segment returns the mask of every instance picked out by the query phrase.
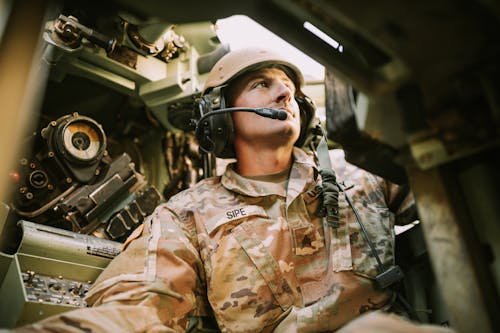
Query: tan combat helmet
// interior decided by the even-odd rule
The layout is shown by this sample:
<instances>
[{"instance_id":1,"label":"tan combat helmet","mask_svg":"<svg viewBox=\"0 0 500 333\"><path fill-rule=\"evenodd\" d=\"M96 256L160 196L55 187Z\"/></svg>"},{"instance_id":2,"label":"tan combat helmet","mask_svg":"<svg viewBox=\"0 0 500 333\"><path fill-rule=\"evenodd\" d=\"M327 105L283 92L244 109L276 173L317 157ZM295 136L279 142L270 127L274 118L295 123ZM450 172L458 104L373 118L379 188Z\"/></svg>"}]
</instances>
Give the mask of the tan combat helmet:
<instances>
[{"instance_id":1,"label":"tan combat helmet","mask_svg":"<svg viewBox=\"0 0 500 333\"><path fill-rule=\"evenodd\" d=\"M202 100L200 104L200 116L210 112L228 107L227 98L224 94L224 88L234 80L245 73L268 67L276 67L282 69L292 80L296 87L295 98L299 105L301 117L301 133L295 145L306 149L305 145L310 145L313 138L318 135L321 130L317 128L319 122L315 116L315 108L311 100L300 90L304 84L304 78L299 68L283 55L261 48L248 48L229 52L216 63L210 72L205 82ZM233 143L233 124L231 116L228 112L215 115L206 119L204 129L197 132L197 138L201 148L206 151L213 153L220 158L235 158ZM314 133L313 137L308 134Z\"/></svg>"},{"instance_id":2,"label":"tan combat helmet","mask_svg":"<svg viewBox=\"0 0 500 333\"><path fill-rule=\"evenodd\" d=\"M224 56L214 65L207 78L203 91L204 93L213 88L227 84L228 82L244 73L251 71L257 68L263 68L267 65L283 65L289 68L295 76L295 79L299 82L294 82L299 85L296 89L300 89L304 83L304 79L300 69L290 62L287 58L282 55L265 49L255 48L249 49L242 49L230 52Z\"/></svg>"}]
</instances>

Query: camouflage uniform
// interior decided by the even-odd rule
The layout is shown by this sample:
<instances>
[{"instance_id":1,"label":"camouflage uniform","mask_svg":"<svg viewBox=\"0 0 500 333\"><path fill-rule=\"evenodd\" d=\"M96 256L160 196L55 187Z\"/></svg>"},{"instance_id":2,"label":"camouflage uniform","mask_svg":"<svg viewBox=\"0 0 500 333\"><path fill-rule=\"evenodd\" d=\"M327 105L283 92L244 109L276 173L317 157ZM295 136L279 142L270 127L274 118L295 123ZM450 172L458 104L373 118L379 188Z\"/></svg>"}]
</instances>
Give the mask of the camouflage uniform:
<instances>
[{"instance_id":1,"label":"camouflage uniform","mask_svg":"<svg viewBox=\"0 0 500 333\"><path fill-rule=\"evenodd\" d=\"M299 148L294 148L294 162L291 168L287 188L280 184L248 179L238 175L230 164L222 176L207 179L180 193L158 208L132 237L126 248L99 277L86 299L92 307L55 316L26 329L102 332L159 332L186 331L196 317L209 315L212 311L222 332L316 332L336 329L361 313L382 307L391 301L391 292L376 290L371 280L376 274L376 260L372 256L351 209L341 192L339 200L341 226L337 229L324 228L322 218L315 215L320 199L321 179L313 160ZM398 187L346 163L341 156L334 154L333 163L339 181L343 181L384 264L389 265L394 262L394 238L393 227L397 214L402 213L413 203L411 197L406 197L392 213L388 208L398 196Z\"/></svg>"}]
</instances>

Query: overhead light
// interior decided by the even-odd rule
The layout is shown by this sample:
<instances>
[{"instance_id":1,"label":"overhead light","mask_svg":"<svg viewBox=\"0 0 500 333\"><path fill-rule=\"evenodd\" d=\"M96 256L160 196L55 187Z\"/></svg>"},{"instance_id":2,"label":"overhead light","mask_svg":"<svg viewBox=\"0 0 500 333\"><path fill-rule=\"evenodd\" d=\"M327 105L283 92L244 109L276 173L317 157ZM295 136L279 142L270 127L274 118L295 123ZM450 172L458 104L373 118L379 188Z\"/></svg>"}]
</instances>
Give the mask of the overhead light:
<instances>
[{"instance_id":1,"label":"overhead light","mask_svg":"<svg viewBox=\"0 0 500 333\"><path fill-rule=\"evenodd\" d=\"M303 25L305 29L309 31L319 38L321 39L328 44L339 51L339 52L343 52L343 46L324 32L309 22L307 20Z\"/></svg>"}]
</instances>

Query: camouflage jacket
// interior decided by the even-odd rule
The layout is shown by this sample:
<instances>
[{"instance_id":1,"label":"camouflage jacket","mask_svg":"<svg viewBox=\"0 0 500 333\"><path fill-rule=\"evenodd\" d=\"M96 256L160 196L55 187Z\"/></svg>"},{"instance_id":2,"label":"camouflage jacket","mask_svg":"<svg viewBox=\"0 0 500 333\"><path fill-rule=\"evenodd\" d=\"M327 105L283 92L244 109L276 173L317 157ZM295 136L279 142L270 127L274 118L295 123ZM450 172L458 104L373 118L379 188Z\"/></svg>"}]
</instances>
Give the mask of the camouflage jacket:
<instances>
[{"instance_id":1,"label":"camouflage jacket","mask_svg":"<svg viewBox=\"0 0 500 333\"><path fill-rule=\"evenodd\" d=\"M287 188L279 184L247 179L237 174L230 164L223 175L204 180L161 205L130 238L125 249L100 276L87 296L87 303L92 306L53 317L25 329L49 330L64 327L65 331L126 332L158 332L189 331L199 317L214 315L220 330L224 332L260 332L285 331L277 326L282 322L294 322L294 330L312 325L310 331L315 331L313 322L322 319L314 313L298 315L298 311L328 295L334 295L334 311L328 311L328 329L334 330L365 311L382 307L389 301L391 293L374 289L372 278L377 274L376 261L360 231L359 225L342 192L339 199L340 228L334 229L324 226L323 219L315 214L321 199L321 178L312 158L296 147ZM383 262L388 266L394 262L394 224L398 216L403 216L412 203L411 194L404 198L399 195L400 188L345 162L341 154L332 152L332 161L339 181L343 182L346 192L351 198Z\"/></svg>"}]
</instances>

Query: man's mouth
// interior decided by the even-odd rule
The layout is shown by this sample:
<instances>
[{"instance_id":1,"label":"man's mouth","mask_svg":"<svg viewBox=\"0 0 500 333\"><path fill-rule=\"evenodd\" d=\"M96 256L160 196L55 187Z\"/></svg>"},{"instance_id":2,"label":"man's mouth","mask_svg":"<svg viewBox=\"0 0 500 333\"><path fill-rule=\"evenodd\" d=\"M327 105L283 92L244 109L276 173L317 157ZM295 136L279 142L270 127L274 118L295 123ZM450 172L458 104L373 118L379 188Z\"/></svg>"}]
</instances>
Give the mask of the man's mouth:
<instances>
[{"instance_id":1,"label":"man's mouth","mask_svg":"<svg viewBox=\"0 0 500 333\"><path fill-rule=\"evenodd\" d=\"M294 116L294 112L291 110L292 109L285 106L278 106L274 108L277 108L275 109L286 111L290 116L291 117L293 118Z\"/></svg>"}]
</instances>

